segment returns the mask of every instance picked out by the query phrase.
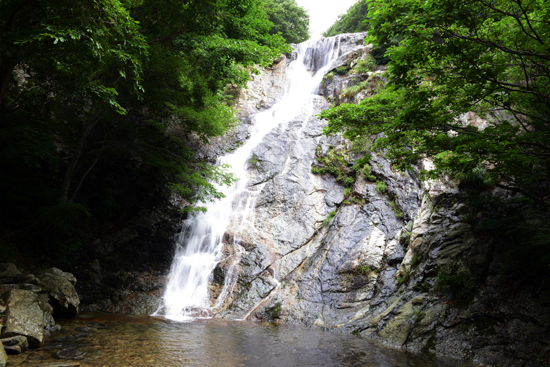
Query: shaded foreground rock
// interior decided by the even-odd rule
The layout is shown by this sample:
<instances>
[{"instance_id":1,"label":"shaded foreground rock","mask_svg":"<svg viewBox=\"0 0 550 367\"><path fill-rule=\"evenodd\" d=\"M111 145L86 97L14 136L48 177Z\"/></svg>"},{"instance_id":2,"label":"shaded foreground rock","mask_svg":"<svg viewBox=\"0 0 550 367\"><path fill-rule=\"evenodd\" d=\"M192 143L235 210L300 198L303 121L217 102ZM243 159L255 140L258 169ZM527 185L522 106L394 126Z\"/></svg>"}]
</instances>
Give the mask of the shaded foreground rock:
<instances>
[{"instance_id":1,"label":"shaded foreground rock","mask_svg":"<svg viewBox=\"0 0 550 367\"><path fill-rule=\"evenodd\" d=\"M47 292L51 299L50 301L53 307L53 316L75 316L79 310L80 301L73 284L69 281L67 276L56 275L54 272L46 272L40 279L40 283Z\"/></svg>"},{"instance_id":2,"label":"shaded foreground rock","mask_svg":"<svg viewBox=\"0 0 550 367\"><path fill-rule=\"evenodd\" d=\"M2 337L7 337L19 335L26 336L31 347L38 347L42 345L44 338L44 314L40 307L37 295L31 291L14 289L9 291L7 304L8 308L6 319L2 334Z\"/></svg>"},{"instance_id":3,"label":"shaded foreground rock","mask_svg":"<svg viewBox=\"0 0 550 367\"><path fill-rule=\"evenodd\" d=\"M4 346L0 346L0 367L6 367L7 363L7 359L8 359L7 355L3 347Z\"/></svg>"},{"instance_id":4,"label":"shaded foreground rock","mask_svg":"<svg viewBox=\"0 0 550 367\"><path fill-rule=\"evenodd\" d=\"M0 263L0 284L5 283L10 283L14 281L21 273L14 264L8 263Z\"/></svg>"},{"instance_id":5,"label":"shaded foreground rock","mask_svg":"<svg viewBox=\"0 0 550 367\"><path fill-rule=\"evenodd\" d=\"M0 339L1 343L8 354L20 354L27 351L29 348L29 344L27 338L23 336L19 335L8 338Z\"/></svg>"}]
</instances>

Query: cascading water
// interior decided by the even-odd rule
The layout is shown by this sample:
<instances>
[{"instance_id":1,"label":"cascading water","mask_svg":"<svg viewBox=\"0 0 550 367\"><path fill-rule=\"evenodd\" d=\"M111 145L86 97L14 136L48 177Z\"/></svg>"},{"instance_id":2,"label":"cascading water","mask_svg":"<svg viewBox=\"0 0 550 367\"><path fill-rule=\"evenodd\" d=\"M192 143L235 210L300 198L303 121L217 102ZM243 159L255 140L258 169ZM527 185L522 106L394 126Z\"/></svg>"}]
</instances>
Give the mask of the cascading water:
<instances>
[{"instance_id":1,"label":"cascading water","mask_svg":"<svg viewBox=\"0 0 550 367\"><path fill-rule=\"evenodd\" d=\"M276 127L289 121L307 110L312 110L313 94L324 76L338 56L340 39L339 36L312 41L307 41L296 46L293 55L294 61L289 64L286 72L290 81L282 98L270 109L255 115L250 137L245 144L234 152L218 159L218 164L229 164L239 181L229 188L217 188L225 194L225 198L212 203L206 203L207 212L198 214L186 221L178 240L176 252L168 278L167 286L161 307L155 314L177 321L183 321L213 316L224 303L224 299L230 295L236 280L230 269L226 275L224 287L215 305L211 306L209 294L209 283L216 265L222 260L223 252L222 238L229 225L240 228L253 220L253 213L250 209L254 207L255 194L247 190L247 176L246 167L253 149L261 142L264 137Z\"/></svg>"}]
</instances>

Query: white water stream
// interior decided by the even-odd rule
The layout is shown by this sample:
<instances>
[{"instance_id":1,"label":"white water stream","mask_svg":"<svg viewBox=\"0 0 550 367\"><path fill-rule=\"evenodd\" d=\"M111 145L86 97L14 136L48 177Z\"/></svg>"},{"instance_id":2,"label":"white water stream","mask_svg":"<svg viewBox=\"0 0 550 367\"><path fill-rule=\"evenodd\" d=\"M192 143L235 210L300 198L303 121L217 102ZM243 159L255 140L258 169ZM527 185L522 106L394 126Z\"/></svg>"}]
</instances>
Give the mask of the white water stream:
<instances>
[{"instance_id":1,"label":"white water stream","mask_svg":"<svg viewBox=\"0 0 550 367\"><path fill-rule=\"evenodd\" d=\"M215 266L222 260L223 254L222 238L232 219L237 228L241 227L249 221L255 200L255 194L247 191L247 163L251 158L252 151L268 133L278 126L288 122L305 111L312 111L313 94L320 84L324 76L338 56L340 40L339 36L330 38L305 42L295 47L296 60L289 63L287 70L289 83L282 98L271 108L254 116L250 137L245 144L232 153L218 159L218 164L229 164L239 181L230 187L219 187L226 197L211 203L205 203L206 213L197 214L185 222L177 244L176 252L168 278L167 286L160 308L155 314L177 321L186 321L195 319L212 317L223 305L226 298L230 295L235 284L236 276L234 270L226 273L224 287L215 305L211 307L209 286ZM237 204L246 197L246 205ZM240 223L235 223L235 218L239 218Z\"/></svg>"}]
</instances>

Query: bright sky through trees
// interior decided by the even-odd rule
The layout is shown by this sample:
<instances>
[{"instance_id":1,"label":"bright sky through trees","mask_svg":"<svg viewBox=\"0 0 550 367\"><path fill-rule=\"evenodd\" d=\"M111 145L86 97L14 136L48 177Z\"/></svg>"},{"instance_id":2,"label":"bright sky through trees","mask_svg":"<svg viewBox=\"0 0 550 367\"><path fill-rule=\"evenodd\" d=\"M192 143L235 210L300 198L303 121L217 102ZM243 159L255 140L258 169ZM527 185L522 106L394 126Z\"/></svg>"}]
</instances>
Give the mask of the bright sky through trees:
<instances>
[{"instance_id":1,"label":"bright sky through trees","mask_svg":"<svg viewBox=\"0 0 550 367\"><path fill-rule=\"evenodd\" d=\"M358 1L356 0L295 0L298 4L307 10L310 16L310 34L312 39L320 38L322 33L326 30L337 20L338 16L345 13L348 9L350 7Z\"/></svg>"}]
</instances>

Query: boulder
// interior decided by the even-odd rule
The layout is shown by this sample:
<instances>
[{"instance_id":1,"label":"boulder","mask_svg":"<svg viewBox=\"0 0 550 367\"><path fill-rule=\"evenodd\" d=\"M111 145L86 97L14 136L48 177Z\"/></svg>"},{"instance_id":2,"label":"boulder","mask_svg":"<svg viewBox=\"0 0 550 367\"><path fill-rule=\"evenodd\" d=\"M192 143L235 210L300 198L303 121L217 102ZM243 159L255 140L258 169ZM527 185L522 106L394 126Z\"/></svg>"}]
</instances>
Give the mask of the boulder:
<instances>
[{"instance_id":1,"label":"boulder","mask_svg":"<svg viewBox=\"0 0 550 367\"><path fill-rule=\"evenodd\" d=\"M58 268L52 267L52 268L46 271L45 273L53 274L54 275L59 276L66 279L74 286L76 285L77 281L76 277L71 273L67 272L64 272Z\"/></svg>"},{"instance_id":2,"label":"boulder","mask_svg":"<svg viewBox=\"0 0 550 367\"><path fill-rule=\"evenodd\" d=\"M49 304L49 296L46 294L39 294L38 297L39 305L44 315L44 326L45 330L52 331L56 330L55 329L55 321L52 315L54 310L53 308L54 307Z\"/></svg>"},{"instance_id":3,"label":"boulder","mask_svg":"<svg viewBox=\"0 0 550 367\"><path fill-rule=\"evenodd\" d=\"M71 280L69 280L67 276L55 275L60 273L56 271L51 272L47 271L40 279L40 284L50 297L50 304L54 307L53 316L74 316L78 313L79 309L80 300ZM68 274L72 276L72 274L61 272L64 274ZM73 282L77 282L75 278Z\"/></svg>"},{"instance_id":4,"label":"boulder","mask_svg":"<svg viewBox=\"0 0 550 367\"><path fill-rule=\"evenodd\" d=\"M0 344L0 367L6 367L7 363L7 355L3 347Z\"/></svg>"},{"instance_id":5,"label":"boulder","mask_svg":"<svg viewBox=\"0 0 550 367\"><path fill-rule=\"evenodd\" d=\"M0 284L9 283L13 282L21 273L14 264L8 263L0 263Z\"/></svg>"},{"instance_id":6,"label":"boulder","mask_svg":"<svg viewBox=\"0 0 550 367\"><path fill-rule=\"evenodd\" d=\"M20 354L25 352L29 349L29 345L28 341L26 337L21 335L17 335L12 337L0 339L1 343L8 354Z\"/></svg>"},{"instance_id":7,"label":"boulder","mask_svg":"<svg viewBox=\"0 0 550 367\"><path fill-rule=\"evenodd\" d=\"M8 310L6 315L4 328L2 333L2 337L7 337L19 335L26 336L31 347L40 347L44 339L44 314L39 303L38 296L31 291L15 289L9 291L7 304Z\"/></svg>"}]
</instances>

